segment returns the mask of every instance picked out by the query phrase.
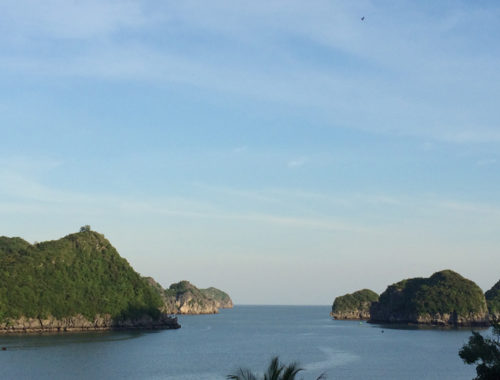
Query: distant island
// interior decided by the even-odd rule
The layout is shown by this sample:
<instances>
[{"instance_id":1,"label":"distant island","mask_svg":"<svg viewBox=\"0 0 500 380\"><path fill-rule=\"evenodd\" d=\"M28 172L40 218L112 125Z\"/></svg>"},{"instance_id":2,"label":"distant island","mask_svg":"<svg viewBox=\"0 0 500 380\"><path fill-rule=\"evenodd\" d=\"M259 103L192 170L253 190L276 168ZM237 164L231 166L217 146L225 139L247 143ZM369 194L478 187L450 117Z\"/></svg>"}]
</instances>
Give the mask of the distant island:
<instances>
[{"instance_id":1,"label":"distant island","mask_svg":"<svg viewBox=\"0 0 500 380\"><path fill-rule=\"evenodd\" d=\"M372 303L378 301L379 295L373 291L368 289L364 289L342 296L336 297L332 306L332 310L330 314L334 319L367 320L370 318L370 308Z\"/></svg>"},{"instance_id":2,"label":"distant island","mask_svg":"<svg viewBox=\"0 0 500 380\"><path fill-rule=\"evenodd\" d=\"M0 333L17 332L51 332L122 329L173 329L181 327L176 320L161 311L163 304L162 298L129 264L116 250L103 235L90 230L90 226L85 226L77 233L68 235L58 240L32 244L20 238L0 237Z\"/></svg>"},{"instance_id":3,"label":"distant island","mask_svg":"<svg viewBox=\"0 0 500 380\"><path fill-rule=\"evenodd\" d=\"M479 287L472 281L451 270L444 270L434 273L430 278L413 278L400 281L387 287L377 300L372 296L374 300L368 301L364 297L371 293L365 289L361 291L336 298L332 308L332 316L337 319L360 319L361 315L372 323L400 323L422 325L457 326L488 326L492 320L499 317L500 307L500 281L490 290L485 295Z\"/></svg>"},{"instance_id":4,"label":"distant island","mask_svg":"<svg viewBox=\"0 0 500 380\"><path fill-rule=\"evenodd\" d=\"M183 281L173 284L167 289L165 289L151 277L145 278L151 286L155 289L158 295L162 298L163 304L161 308L162 312L170 314L213 314L218 313L220 308L232 308L233 304L231 299L228 294L218 289L211 287L207 289L199 289L188 281Z\"/></svg>"}]
</instances>

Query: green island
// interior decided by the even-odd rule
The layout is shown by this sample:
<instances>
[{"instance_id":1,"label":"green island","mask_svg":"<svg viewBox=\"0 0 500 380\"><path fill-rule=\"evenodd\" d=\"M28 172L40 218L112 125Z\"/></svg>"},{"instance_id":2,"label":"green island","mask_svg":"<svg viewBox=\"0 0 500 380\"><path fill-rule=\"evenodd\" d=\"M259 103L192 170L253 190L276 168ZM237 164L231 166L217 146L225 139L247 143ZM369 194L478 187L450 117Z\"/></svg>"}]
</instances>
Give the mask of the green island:
<instances>
[{"instance_id":1,"label":"green island","mask_svg":"<svg viewBox=\"0 0 500 380\"><path fill-rule=\"evenodd\" d=\"M232 300L229 295L225 292L219 289L212 287L211 287L204 289L200 289L204 295L212 299L216 302L218 308L232 308L233 304Z\"/></svg>"},{"instance_id":2,"label":"green island","mask_svg":"<svg viewBox=\"0 0 500 380\"><path fill-rule=\"evenodd\" d=\"M378 302L374 302L370 309L370 322L381 323L407 323L448 326L489 326L488 313L485 296L480 288L474 282L463 277L459 274L450 270L444 270L434 273L430 278L417 278L407 279L391 285L381 294Z\"/></svg>"},{"instance_id":3,"label":"green island","mask_svg":"<svg viewBox=\"0 0 500 380\"><path fill-rule=\"evenodd\" d=\"M120 328L178 328L177 319L169 317L161 312L162 300L156 291L139 275L102 234L90 230L90 226L85 226L77 233L71 234L57 240L31 244L20 238L0 237L0 332L27 332L96 330Z\"/></svg>"},{"instance_id":4,"label":"green island","mask_svg":"<svg viewBox=\"0 0 500 380\"><path fill-rule=\"evenodd\" d=\"M233 304L231 299L228 294L218 289L212 287L207 289L199 289L188 281L181 281L177 283L171 284L169 288L165 289L151 277L145 278L151 286L156 290L157 294L161 297L163 304L161 308L162 312L170 314L211 314L218 313L220 308L232 308Z\"/></svg>"},{"instance_id":5,"label":"green island","mask_svg":"<svg viewBox=\"0 0 500 380\"><path fill-rule=\"evenodd\" d=\"M485 293L485 296L488 307L490 318L493 321L500 322L500 281L498 281L492 288Z\"/></svg>"},{"instance_id":6,"label":"green island","mask_svg":"<svg viewBox=\"0 0 500 380\"><path fill-rule=\"evenodd\" d=\"M335 298L330 315L335 319L368 320L370 317L370 307L372 303L378 301L379 295L373 291L368 289L363 289L352 293L343 295Z\"/></svg>"}]
</instances>

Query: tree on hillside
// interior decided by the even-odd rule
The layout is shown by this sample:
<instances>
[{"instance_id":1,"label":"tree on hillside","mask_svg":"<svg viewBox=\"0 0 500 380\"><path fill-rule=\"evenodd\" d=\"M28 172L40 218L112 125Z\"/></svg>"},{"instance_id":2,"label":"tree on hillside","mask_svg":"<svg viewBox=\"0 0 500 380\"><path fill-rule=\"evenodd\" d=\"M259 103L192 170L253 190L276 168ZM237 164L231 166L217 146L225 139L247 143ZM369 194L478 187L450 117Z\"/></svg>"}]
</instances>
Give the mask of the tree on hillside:
<instances>
[{"instance_id":1,"label":"tree on hillside","mask_svg":"<svg viewBox=\"0 0 500 380\"><path fill-rule=\"evenodd\" d=\"M292 363L288 365L285 365L280 362L278 357L273 357L265 373L261 378L263 380L295 380L298 373L304 370L299 367L297 363ZM251 371L252 370L240 368L236 374L227 375L227 379L238 380L257 380L260 378ZM316 380L324 379L326 378L325 374L321 374Z\"/></svg>"},{"instance_id":2,"label":"tree on hillside","mask_svg":"<svg viewBox=\"0 0 500 380\"><path fill-rule=\"evenodd\" d=\"M91 231L91 226L89 225L85 225L80 228L80 232L87 232Z\"/></svg>"},{"instance_id":3,"label":"tree on hillside","mask_svg":"<svg viewBox=\"0 0 500 380\"><path fill-rule=\"evenodd\" d=\"M477 332L472 332L472 336L469 338L469 342L463 346L459 353L459 355L466 364L477 364L476 368L477 376L474 380L496 380L500 379L500 323L493 324L493 338L485 338Z\"/></svg>"}]
</instances>

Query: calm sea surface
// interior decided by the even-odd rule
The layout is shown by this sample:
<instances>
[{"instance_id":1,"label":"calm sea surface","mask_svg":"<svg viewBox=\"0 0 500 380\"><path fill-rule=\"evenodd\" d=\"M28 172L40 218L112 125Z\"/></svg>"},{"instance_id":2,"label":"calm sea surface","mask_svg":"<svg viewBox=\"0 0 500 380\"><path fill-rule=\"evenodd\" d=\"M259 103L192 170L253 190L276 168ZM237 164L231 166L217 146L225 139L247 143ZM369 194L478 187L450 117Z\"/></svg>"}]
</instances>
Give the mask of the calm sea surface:
<instances>
[{"instance_id":1,"label":"calm sea surface","mask_svg":"<svg viewBox=\"0 0 500 380\"><path fill-rule=\"evenodd\" d=\"M306 380L325 371L329 379L472 379L475 374L474 367L464 365L457 353L470 334L469 330L400 329L349 321L333 321L328 315L330 308L326 306L236 306L217 315L179 317L182 329L156 332L120 332L29 336L0 336L0 346L8 347L6 351L0 351L0 379L222 379L240 366L262 371L274 354L286 362L297 360L307 371L302 374Z\"/></svg>"}]
</instances>

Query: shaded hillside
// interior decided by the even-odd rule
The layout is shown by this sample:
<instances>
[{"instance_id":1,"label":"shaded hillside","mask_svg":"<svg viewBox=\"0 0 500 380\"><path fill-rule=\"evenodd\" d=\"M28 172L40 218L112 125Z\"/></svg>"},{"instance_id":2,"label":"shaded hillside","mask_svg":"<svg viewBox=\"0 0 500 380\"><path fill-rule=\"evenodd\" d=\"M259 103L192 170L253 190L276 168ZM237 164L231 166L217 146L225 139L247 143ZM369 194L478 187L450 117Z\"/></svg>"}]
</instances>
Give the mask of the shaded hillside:
<instances>
[{"instance_id":1,"label":"shaded hillside","mask_svg":"<svg viewBox=\"0 0 500 380\"><path fill-rule=\"evenodd\" d=\"M82 228L81 232L69 235L58 240L39 243L33 245L20 238L0 237L0 322L4 328L18 324L32 326L32 319L43 321L57 329L69 327L77 329L79 325L91 326L107 328L113 326L133 327L139 324L146 325L164 319L159 309L162 304L161 298L121 256L104 236L87 228Z\"/></svg>"},{"instance_id":2,"label":"shaded hillside","mask_svg":"<svg viewBox=\"0 0 500 380\"><path fill-rule=\"evenodd\" d=\"M378 294L368 289L363 289L352 293L337 297L336 297L332 306L332 311L330 315L336 319L370 319L370 308L372 303L378 301L379 297Z\"/></svg>"},{"instance_id":3,"label":"shaded hillside","mask_svg":"<svg viewBox=\"0 0 500 380\"><path fill-rule=\"evenodd\" d=\"M444 270L433 274L430 278L414 278L401 281L390 286L381 294L378 302L373 303L370 310L371 322L428 324L465 326L472 325L488 325L488 319L486 301L481 289L473 282L450 270Z\"/></svg>"},{"instance_id":4,"label":"shaded hillside","mask_svg":"<svg viewBox=\"0 0 500 380\"><path fill-rule=\"evenodd\" d=\"M486 300L491 319L496 321L500 321L500 281L498 281L492 288L485 293Z\"/></svg>"}]
</instances>

